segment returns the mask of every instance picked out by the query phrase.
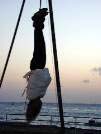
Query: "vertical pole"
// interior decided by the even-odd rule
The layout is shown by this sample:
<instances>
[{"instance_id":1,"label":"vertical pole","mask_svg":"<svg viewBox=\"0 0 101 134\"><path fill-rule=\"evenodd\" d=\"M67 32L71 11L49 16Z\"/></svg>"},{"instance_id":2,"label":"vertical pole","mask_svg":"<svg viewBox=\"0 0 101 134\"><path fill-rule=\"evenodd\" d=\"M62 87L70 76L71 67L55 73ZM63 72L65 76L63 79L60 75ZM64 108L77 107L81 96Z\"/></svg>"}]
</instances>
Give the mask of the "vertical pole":
<instances>
[{"instance_id":1,"label":"vertical pole","mask_svg":"<svg viewBox=\"0 0 101 134\"><path fill-rule=\"evenodd\" d=\"M0 89L4 78L4 77L7 67L11 53L14 43L17 32L20 21L23 10L25 4L25 0L23 0L22 3L20 11L17 22L14 32L13 36L10 47L7 57L4 68L2 74L0 82Z\"/></svg>"},{"instance_id":2,"label":"vertical pole","mask_svg":"<svg viewBox=\"0 0 101 134\"><path fill-rule=\"evenodd\" d=\"M64 128L64 124L63 109L62 99L61 92L60 78L59 71L58 62L57 51L56 44L55 29L54 24L53 11L52 4L52 0L48 0L49 6L50 18L51 32L52 36L53 48L54 61L55 69L56 80L57 90L58 101L59 107L59 111L61 124L61 128Z\"/></svg>"}]
</instances>

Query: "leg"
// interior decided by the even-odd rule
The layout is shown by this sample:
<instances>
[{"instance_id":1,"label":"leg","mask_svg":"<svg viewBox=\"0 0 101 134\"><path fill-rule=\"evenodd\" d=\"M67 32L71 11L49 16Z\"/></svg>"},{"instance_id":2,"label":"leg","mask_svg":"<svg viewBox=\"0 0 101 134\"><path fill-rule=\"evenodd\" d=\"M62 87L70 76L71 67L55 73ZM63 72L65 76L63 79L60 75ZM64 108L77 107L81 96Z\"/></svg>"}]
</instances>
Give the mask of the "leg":
<instances>
[{"instance_id":1,"label":"leg","mask_svg":"<svg viewBox=\"0 0 101 134\"><path fill-rule=\"evenodd\" d=\"M34 35L34 50L33 57L30 64L30 68L31 70L38 69L43 69L45 67L46 61L46 51L44 38L42 29L44 28L44 24L43 24L45 20L45 16L49 13L47 13L47 9L46 8L42 8L44 9L41 9L36 13L35 14L32 18L33 22L34 20L33 24L34 28L35 26Z\"/></svg>"},{"instance_id":2,"label":"leg","mask_svg":"<svg viewBox=\"0 0 101 134\"><path fill-rule=\"evenodd\" d=\"M39 69L43 69L45 67L46 61L46 52L45 43L43 35L43 32L41 30L35 29L34 34L34 50L33 57L30 64L30 69L32 70Z\"/></svg>"}]
</instances>

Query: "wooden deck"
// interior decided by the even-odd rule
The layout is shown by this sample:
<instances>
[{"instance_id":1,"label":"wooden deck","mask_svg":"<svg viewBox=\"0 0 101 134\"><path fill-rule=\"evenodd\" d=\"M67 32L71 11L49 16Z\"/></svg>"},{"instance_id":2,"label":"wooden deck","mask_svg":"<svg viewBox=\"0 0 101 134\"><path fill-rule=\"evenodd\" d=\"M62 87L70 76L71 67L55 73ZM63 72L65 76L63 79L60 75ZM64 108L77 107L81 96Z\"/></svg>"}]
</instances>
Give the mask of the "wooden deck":
<instances>
[{"instance_id":1,"label":"wooden deck","mask_svg":"<svg viewBox=\"0 0 101 134\"><path fill-rule=\"evenodd\" d=\"M62 130L61 129L61 128L55 126L41 125L29 125L25 123L17 122L0 122L0 134L64 134ZM65 134L101 134L101 130L92 130L72 128L65 128Z\"/></svg>"},{"instance_id":2,"label":"wooden deck","mask_svg":"<svg viewBox=\"0 0 101 134\"><path fill-rule=\"evenodd\" d=\"M0 122L0 134L56 134L60 133L61 129L55 126L41 125L29 125L25 123L17 122Z\"/></svg>"}]
</instances>

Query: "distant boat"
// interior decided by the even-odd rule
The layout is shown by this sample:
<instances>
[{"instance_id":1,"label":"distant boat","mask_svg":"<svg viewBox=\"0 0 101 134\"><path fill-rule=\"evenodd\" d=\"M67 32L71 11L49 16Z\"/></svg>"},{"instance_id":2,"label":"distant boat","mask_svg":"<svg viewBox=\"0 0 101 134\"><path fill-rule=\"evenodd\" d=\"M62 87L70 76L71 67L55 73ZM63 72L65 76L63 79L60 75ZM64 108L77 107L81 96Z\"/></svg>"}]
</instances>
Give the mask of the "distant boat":
<instances>
[{"instance_id":1,"label":"distant boat","mask_svg":"<svg viewBox=\"0 0 101 134\"><path fill-rule=\"evenodd\" d=\"M85 125L90 126L101 127L101 122L98 122L94 119L90 119L87 124L86 122Z\"/></svg>"}]
</instances>

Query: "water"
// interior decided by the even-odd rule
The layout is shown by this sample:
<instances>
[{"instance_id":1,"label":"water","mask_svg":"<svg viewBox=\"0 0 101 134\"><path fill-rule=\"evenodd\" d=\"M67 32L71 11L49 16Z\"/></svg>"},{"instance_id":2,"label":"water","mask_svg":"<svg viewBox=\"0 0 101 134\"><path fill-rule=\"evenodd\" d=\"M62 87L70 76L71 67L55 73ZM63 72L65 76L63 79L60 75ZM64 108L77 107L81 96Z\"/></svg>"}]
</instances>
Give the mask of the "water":
<instances>
[{"instance_id":1,"label":"water","mask_svg":"<svg viewBox=\"0 0 101 134\"><path fill-rule=\"evenodd\" d=\"M73 127L86 128L97 129L101 129L100 127L89 127L84 125L84 123L87 123L89 119L94 118L100 118L95 120L101 123L101 104L63 104L64 108L64 112L65 126L68 127ZM16 120L17 121L26 121L24 120L25 118L24 114L25 112L25 104L22 102L0 102L0 120L5 120L12 121ZM37 120L32 122L32 124L42 124L55 125L59 125L59 118L58 105L54 103L44 103L40 114L37 119ZM9 115L11 114L22 114L20 115Z\"/></svg>"}]
</instances>

